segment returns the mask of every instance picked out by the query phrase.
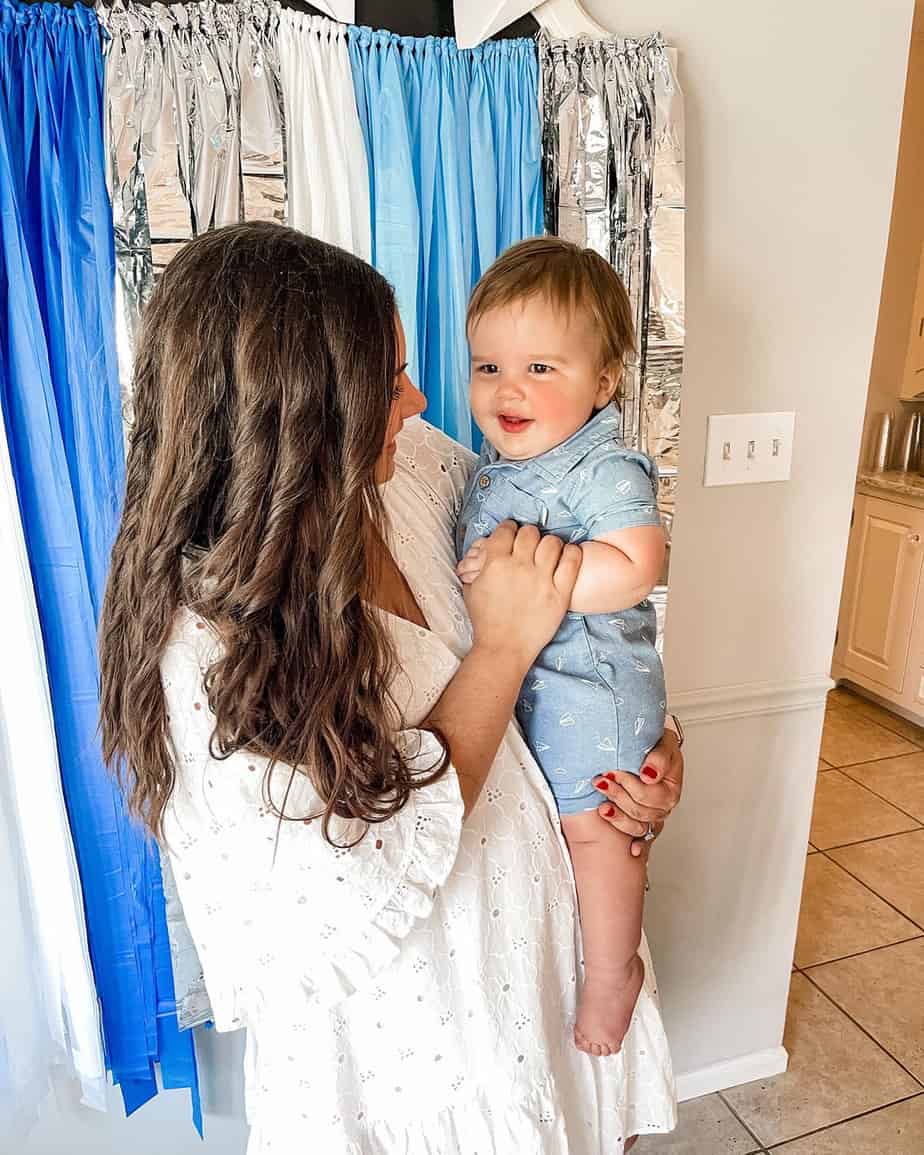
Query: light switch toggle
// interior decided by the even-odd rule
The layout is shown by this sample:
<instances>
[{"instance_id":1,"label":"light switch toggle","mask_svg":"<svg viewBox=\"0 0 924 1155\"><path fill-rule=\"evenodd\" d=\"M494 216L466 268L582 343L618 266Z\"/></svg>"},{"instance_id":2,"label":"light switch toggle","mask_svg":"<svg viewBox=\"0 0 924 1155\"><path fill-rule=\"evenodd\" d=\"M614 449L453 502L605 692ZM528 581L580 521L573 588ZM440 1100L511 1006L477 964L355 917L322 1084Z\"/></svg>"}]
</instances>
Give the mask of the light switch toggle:
<instances>
[{"instance_id":1,"label":"light switch toggle","mask_svg":"<svg viewBox=\"0 0 924 1155\"><path fill-rule=\"evenodd\" d=\"M789 480L791 473L795 419L795 412L712 415L708 417L704 485L711 486L745 484Z\"/></svg>"}]
</instances>

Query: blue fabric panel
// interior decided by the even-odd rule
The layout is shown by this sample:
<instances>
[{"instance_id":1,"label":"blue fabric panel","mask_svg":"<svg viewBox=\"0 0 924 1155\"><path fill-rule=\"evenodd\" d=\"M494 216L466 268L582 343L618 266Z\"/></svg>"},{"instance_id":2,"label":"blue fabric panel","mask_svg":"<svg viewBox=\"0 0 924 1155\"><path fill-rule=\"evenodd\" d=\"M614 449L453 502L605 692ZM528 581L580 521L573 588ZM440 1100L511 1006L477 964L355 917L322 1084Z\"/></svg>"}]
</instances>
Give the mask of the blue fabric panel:
<instances>
[{"instance_id":1,"label":"blue fabric panel","mask_svg":"<svg viewBox=\"0 0 924 1155\"><path fill-rule=\"evenodd\" d=\"M125 476L114 323L114 243L103 147L103 63L100 31L93 10L0 0L0 397L43 634L65 798L82 882L91 957L101 1005L107 1061L130 1113L157 1092L153 1063L160 1061L164 1084L192 1088L196 1123L201 1127L192 1037L177 1032L157 849L128 817L120 792L102 763L97 734L98 708L97 625Z\"/></svg>"},{"instance_id":2,"label":"blue fabric panel","mask_svg":"<svg viewBox=\"0 0 924 1155\"><path fill-rule=\"evenodd\" d=\"M514 242L543 232L543 218L537 52L533 40L492 41L470 50L459 50L451 39L401 37L364 28L350 28L349 43L358 111L367 150L371 196L373 264L393 283L406 333L410 373L428 397L428 418L467 446L481 441L470 417L467 393L469 363L464 317L471 288L496 257Z\"/></svg>"}]
</instances>

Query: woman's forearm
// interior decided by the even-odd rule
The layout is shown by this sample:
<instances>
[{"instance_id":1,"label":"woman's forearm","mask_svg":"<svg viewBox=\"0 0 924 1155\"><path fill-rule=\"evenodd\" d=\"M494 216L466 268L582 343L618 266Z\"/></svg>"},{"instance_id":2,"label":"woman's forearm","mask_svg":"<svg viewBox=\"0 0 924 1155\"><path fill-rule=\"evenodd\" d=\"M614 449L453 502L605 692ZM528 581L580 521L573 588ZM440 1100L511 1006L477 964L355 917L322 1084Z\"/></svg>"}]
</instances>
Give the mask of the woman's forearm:
<instances>
[{"instance_id":1,"label":"woman's forearm","mask_svg":"<svg viewBox=\"0 0 924 1155\"><path fill-rule=\"evenodd\" d=\"M476 642L425 721L442 733L448 742L452 762L457 772L467 816L476 802L512 716L517 697L530 665L508 650L480 647Z\"/></svg>"}]
</instances>

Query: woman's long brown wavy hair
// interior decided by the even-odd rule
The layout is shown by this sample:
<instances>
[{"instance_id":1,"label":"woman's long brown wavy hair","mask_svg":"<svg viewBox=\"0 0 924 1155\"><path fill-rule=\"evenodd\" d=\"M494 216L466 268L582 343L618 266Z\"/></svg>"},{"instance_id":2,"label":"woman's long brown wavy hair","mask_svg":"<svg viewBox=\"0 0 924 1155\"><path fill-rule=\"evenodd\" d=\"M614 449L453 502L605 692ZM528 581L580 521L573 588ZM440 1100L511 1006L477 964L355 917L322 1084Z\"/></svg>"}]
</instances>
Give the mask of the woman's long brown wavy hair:
<instances>
[{"instance_id":1,"label":"woman's long brown wavy hair","mask_svg":"<svg viewBox=\"0 0 924 1155\"><path fill-rule=\"evenodd\" d=\"M185 605L216 627L224 646L204 679L216 726L211 745L219 757L246 748L270 759L263 794L278 763L307 774L324 803L325 837L333 815L375 822L391 817L407 802L410 791L442 774L447 759L424 776L414 774L396 749L388 687L395 657L379 617L362 599L374 581L366 545L370 527L383 533L384 513L374 475L389 418L396 373L395 304L391 288L378 272L346 252L279 225L255 222L212 231L187 245L166 269L148 304L134 367L134 409L122 520L115 546L100 624L101 724L104 757L120 775L133 811L158 838L176 776L159 664L179 607Z\"/></svg>"}]
</instances>

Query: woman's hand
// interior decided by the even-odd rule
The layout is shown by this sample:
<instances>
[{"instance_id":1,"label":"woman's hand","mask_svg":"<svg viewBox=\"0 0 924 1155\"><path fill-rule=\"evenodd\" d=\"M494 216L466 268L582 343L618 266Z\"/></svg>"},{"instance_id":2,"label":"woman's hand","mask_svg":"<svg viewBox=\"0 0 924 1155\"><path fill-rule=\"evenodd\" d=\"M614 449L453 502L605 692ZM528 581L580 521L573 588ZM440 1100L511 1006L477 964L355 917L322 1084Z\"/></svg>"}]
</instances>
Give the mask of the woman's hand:
<instances>
[{"instance_id":1,"label":"woman's hand","mask_svg":"<svg viewBox=\"0 0 924 1155\"><path fill-rule=\"evenodd\" d=\"M623 771L608 772L593 780L594 787L606 795L607 801L598 808L598 813L615 828L632 837L630 851L633 856L647 855L651 842L642 840L650 825L654 836L660 834L665 821L680 800L683 784L684 760L677 735L668 729L657 746L648 753L641 776Z\"/></svg>"},{"instance_id":2,"label":"woman's hand","mask_svg":"<svg viewBox=\"0 0 924 1155\"><path fill-rule=\"evenodd\" d=\"M517 656L523 665L524 674L540 651L553 637L568 607L581 564L582 552L576 545L565 545L554 535L541 536L535 526L518 527L512 521L504 521L481 545L482 560L480 575L465 589L465 600L473 625L475 646L481 649L502 651Z\"/></svg>"}]
</instances>

